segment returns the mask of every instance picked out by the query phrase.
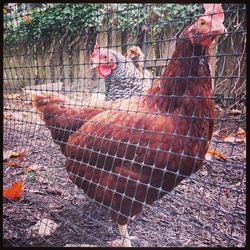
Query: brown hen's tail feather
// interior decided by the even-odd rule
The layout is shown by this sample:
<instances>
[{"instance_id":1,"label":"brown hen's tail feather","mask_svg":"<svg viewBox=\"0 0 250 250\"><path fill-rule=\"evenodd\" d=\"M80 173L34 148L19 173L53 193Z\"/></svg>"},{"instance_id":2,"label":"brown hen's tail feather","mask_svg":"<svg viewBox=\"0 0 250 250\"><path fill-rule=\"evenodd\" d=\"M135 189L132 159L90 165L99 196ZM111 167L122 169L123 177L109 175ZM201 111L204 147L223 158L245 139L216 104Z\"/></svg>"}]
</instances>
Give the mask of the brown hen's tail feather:
<instances>
[{"instance_id":1,"label":"brown hen's tail feather","mask_svg":"<svg viewBox=\"0 0 250 250\"><path fill-rule=\"evenodd\" d=\"M48 94L40 93L39 94L35 93L36 94L32 94L32 103L33 107L35 107L38 112L43 112L45 107L49 105L58 104L64 104L66 103L65 98L61 97L61 95Z\"/></svg>"}]
</instances>

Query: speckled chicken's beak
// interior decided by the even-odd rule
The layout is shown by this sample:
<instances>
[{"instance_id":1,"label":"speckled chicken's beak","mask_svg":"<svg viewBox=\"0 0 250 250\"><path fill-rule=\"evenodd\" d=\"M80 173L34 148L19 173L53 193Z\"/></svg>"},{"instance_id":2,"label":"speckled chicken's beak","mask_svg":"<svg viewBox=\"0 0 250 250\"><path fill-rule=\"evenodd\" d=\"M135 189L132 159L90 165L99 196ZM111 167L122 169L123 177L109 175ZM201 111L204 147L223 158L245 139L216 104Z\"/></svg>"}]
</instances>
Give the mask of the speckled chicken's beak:
<instances>
[{"instance_id":1,"label":"speckled chicken's beak","mask_svg":"<svg viewBox=\"0 0 250 250\"><path fill-rule=\"evenodd\" d=\"M95 69L100 63L98 59L94 58L92 58L92 69Z\"/></svg>"},{"instance_id":2,"label":"speckled chicken's beak","mask_svg":"<svg viewBox=\"0 0 250 250\"><path fill-rule=\"evenodd\" d=\"M92 64L92 68L95 69L100 63L99 57L99 53L93 52L90 57L91 59Z\"/></svg>"},{"instance_id":3,"label":"speckled chicken's beak","mask_svg":"<svg viewBox=\"0 0 250 250\"><path fill-rule=\"evenodd\" d=\"M100 63L96 63L92 62L92 69L95 69L99 64Z\"/></svg>"}]
</instances>

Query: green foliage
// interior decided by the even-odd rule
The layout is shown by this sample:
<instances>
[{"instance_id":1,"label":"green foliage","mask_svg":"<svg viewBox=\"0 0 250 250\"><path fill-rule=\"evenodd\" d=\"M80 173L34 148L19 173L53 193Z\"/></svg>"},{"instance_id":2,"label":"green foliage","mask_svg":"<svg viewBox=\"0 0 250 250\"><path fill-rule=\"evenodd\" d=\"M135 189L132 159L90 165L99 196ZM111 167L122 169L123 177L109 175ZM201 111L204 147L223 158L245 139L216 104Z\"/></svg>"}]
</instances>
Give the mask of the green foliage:
<instances>
[{"instance_id":1,"label":"green foliage","mask_svg":"<svg viewBox=\"0 0 250 250\"><path fill-rule=\"evenodd\" d=\"M152 32L156 34L162 31L169 32L170 29L178 31L190 18L195 16L201 12L202 4L111 4L89 4L90 3L78 4L65 3L51 4L28 3L26 4L17 4L15 11L11 13L6 9L4 16L4 44L8 46L20 43L34 43L45 41L51 38L74 35L86 35L87 28L92 28L92 31L98 29L103 24L105 20L112 23L112 27L121 31L128 30L131 35L137 35L141 26L150 27ZM25 20L24 15L29 17L30 21ZM108 8L111 5L112 9Z\"/></svg>"},{"instance_id":2,"label":"green foliage","mask_svg":"<svg viewBox=\"0 0 250 250\"><path fill-rule=\"evenodd\" d=\"M129 29L129 31L133 33L138 25L143 24L146 19L149 15L144 11L146 10L145 5L146 4L118 4L117 7L117 12L114 12L114 18L117 18L117 28L124 32L125 29Z\"/></svg>"},{"instance_id":3,"label":"green foliage","mask_svg":"<svg viewBox=\"0 0 250 250\"><path fill-rule=\"evenodd\" d=\"M84 34L87 28L100 26L100 18L98 14L98 11L102 4L64 4L49 4L46 9L41 9L41 6L30 6L28 15L31 20L30 22L26 21L22 16L24 16L24 8L19 8L17 12L10 18L10 15L5 15L4 20L4 26L5 30L4 35L4 39L5 45L10 45L14 43L23 43L27 42L32 43L40 42L49 38L54 38L63 36L66 32L68 35L75 34ZM16 24L13 24L15 20Z\"/></svg>"},{"instance_id":4,"label":"green foliage","mask_svg":"<svg viewBox=\"0 0 250 250\"><path fill-rule=\"evenodd\" d=\"M136 27L143 25L149 26L153 28L153 30L160 30L165 28L171 24L172 29L178 30L183 24L191 18L201 13L202 5L200 4L119 4L117 8L119 12L115 13L117 20L118 29L122 30L129 29L129 32L134 33L136 32Z\"/></svg>"}]
</instances>

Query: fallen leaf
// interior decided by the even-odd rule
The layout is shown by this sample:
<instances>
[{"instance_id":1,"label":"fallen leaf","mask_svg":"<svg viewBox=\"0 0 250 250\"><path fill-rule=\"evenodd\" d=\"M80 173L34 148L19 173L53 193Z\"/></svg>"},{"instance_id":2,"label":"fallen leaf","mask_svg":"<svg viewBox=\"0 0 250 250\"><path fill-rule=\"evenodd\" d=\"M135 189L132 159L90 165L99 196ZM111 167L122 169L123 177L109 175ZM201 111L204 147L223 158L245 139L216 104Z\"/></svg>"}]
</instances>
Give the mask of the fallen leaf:
<instances>
[{"instance_id":1,"label":"fallen leaf","mask_svg":"<svg viewBox=\"0 0 250 250\"><path fill-rule=\"evenodd\" d=\"M9 167L20 167L21 165L21 163L19 162L8 162L4 165L7 165Z\"/></svg>"},{"instance_id":2,"label":"fallen leaf","mask_svg":"<svg viewBox=\"0 0 250 250\"><path fill-rule=\"evenodd\" d=\"M28 229L28 234L34 234L34 232L37 232L39 235L44 236L48 236L52 234L59 226L59 225L52 220L46 218L41 220L40 220L34 225Z\"/></svg>"},{"instance_id":3,"label":"fallen leaf","mask_svg":"<svg viewBox=\"0 0 250 250\"><path fill-rule=\"evenodd\" d=\"M32 21L32 17L26 15L24 16L23 17L23 18L26 22L31 23Z\"/></svg>"},{"instance_id":4,"label":"fallen leaf","mask_svg":"<svg viewBox=\"0 0 250 250\"><path fill-rule=\"evenodd\" d=\"M228 136L223 132L219 130L216 130L213 134L213 136L218 136L222 138L224 138Z\"/></svg>"},{"instance_id":5,"label":"fallen leaf","mask_svg":"<svg viewBox=\"0 0 250 250\"><path fill-rule=\"evenodd\" d=\"M214 149L209 149L207 152L206 156L205 157L206 160L211 160L215 159L227 161L228 160L227 156L220 152Z\"/></svg>"},{"instance_id":6,"label":"fallen leaf","mask_svg":"<svg viewBox=\"0 0 250 250\"><path fill-rule=\"evenodd\" d=\"M204 170L200 171L201 174L205 176L208 176L208 172L207 169L202 169ZM207 158L206 160L208 160ZM211 159L210 158L210 160L211 160Z\"/></svg>"},{"instance_id":7,"label":"fallen leaf","mask_svg":"<svg viewBox=\"0 0 250 250\"><path fill-rule=\"evenodd\" d=\"M19 152L17 152L19 153L15 152L10 156L13 157L19 157L22 162L26 157L28 150L23 150Z\"/></svg>"},{"instance_id":8,"label":"fallen leaf","mask_svg":"<svg viewBox=\"0 0 250 250\"><path fill-rule=\"evenodd\" d=\"M240 127L239 127L238 131L237 136L245 138L243 137L246 137L246 131Z\"/></svg>"},{"instance_id":9,"label":"fallen leaf","mask_svg":"<svg viewBox=\"0 0 250 250\"><path fill-rule=\"evenodd\" d=\"M35 171L40 169L41 168L43 167L41 165L37 165L35 164L33 165L32 166L23 168L21 171L15 173L16 175L21 174L25 174L23 173L30 174L29 172L33 173L30 171ZM21 163L20 164L21 166Z\"/></svg>"},{"instance_id":10,"label":"fallen leaf","mask_svg":"<svg viewBox=\"0 0 250 250\"><path fill-rule=\"evenodd\" d=\"M22 96L21 95L20 93L11 93L7 94L4 94L4 98L7 99L18 99Z\"/></svg>"},{"instance_id":11,"label":"fallen leaf","mask_svg":"<svg viewBox=\"0 0 250 250\"><path fill-rule=\"evenodd\" d=\"M17 152L10 150L6 150L8 151L4 151L3 154L3 160L6 160L10 158L15 158L20 157L21 160L23 160L26 156L28 150L23 150L19 152Z\"/></svg>"},{"instance_id":12,"label":"fallen leaf","mask_svg":"<svg viewBox=\"0 0 250 250\"><path fill-rule=\"evenodd\" d=\"M246 131L242 128L240 126L237 132L238 133L233 136L232 135L230 136L225 137L224 140L225 142L240 143L238 144L246 143Z\"/></svg>"},{"instance_id":13,"label":"fallen leaf","mask_svg":"<svg viewBox=\"0 0 250 250\"><path fill-rule=\"evenodd\" d=\"M41 169L43 167L40 165L35 164L33 165L25 168L26 173L27 172L34 171Z\"/></svg>"},{"instance_id":14,"label":"fallen leaf","mask_svg":"<svg viewBox=\"0 0 250 250\"><path fill-rule=\"evenodd\" d=\"M210 153L206 153L205 158L206 161L211 161L212 159L212 155Z\"/></svg>"},{"instance_id":15,"label":"fallen leaf","mask_svg":"<svg viewBox=\"0 0 250 250\"><path fill-rule=\"evenodd\" d=\"M239 143L239 144L247 142L245 140L245 136L244 138L235 136L229 136L225 138L224 139L225 142Z\"/></svg>"},{"instance_id":16,"label":"fallen leaf","mask_svg":"<svg viewBox=\"0 0 250 250\"><path fill-rule=\"evenodd\" d=\"M28 192L37 194L41 194L44 195L44 192L43 192L39 190L35 190L29 189Z\"/></svg>"},{"instance_id":17,"label":"fallen leaf","mask_svg":"<svg viewBox=\"0 0 250 250\"><path fill-rule=\"evenodd\" d=\"M9 159L14 152L11 150L6 150L8 151L3 151L3 160L5 160Z\"/></svg>"},{"instance_id":18,"label":"fallen leaf","mask_svg":"<svg viewBox=\"0 0 250 250\"><path fill-rule=\"evenodd\" d=\"M24 186L23 180L21 178L20 180L14 183L8 188L3 190L3 196L9 199L13 200L17 200L21 198L23 194Z\"/></svg>"},{"instance_id":19,"label":"fallen leaf","mask_svg":"<svg viewBox=\"0 0 250 250\"><path fill-rule=\"evenodd\" d=\"M227 110L227 114L231 115L235 115L236 116L241 114L243 112L241 110L235 109L229 109L231 110Z\"/></svg>"},{"instance_id":20,"label":"fallen leaf","mask_svg":"<svg viewBox=\"0 0 250 250\"><path fill-rule=\"evenodd\" d=\"M21 154L17 152L13 152L11 156L12 157L19 157L20 155Z\"/></svg>"},{"instance_id":21,"label":"fallen leaf","mask_svg":"<svg viewBox=\"0 0 250 250\"><path fill-rule=\"evenodd\" d=\"M13 118L13 114L10 112L4 112L4 119L12 119Z\"/></svg>"}]
</instances>

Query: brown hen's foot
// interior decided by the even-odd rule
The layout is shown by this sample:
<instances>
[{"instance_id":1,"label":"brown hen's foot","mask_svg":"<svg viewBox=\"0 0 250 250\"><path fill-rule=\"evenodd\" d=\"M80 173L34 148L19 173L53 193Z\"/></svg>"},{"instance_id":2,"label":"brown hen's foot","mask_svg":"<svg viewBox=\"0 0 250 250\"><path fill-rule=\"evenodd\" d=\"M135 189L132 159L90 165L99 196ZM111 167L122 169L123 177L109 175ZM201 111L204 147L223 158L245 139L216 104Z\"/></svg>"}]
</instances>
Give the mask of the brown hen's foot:
<instances>
[{"instance_id":1,"label":"brown hen's foot","mask_svg":"<svg viewBox=\"0 0 250 250\"><path fill-rule=\"evenodd\" d=\"M108 244L112 247L131 247L131 243L129 239L115 239L117 240L109 241Z\"/></svg>"},{"instance_id":2,"label":"brown hen's foot","mask_svg":"<svg viewBox=\"0 0 250 250\"><path fill-rule=\"evenodd\" d=\"M129 235L127 231L127 225L120 225L118 224L119 231L122 238L123 239L117 240L119 239L109 242L112 247L131 247L131 243Z\"/></svg>"}]
</instances>

